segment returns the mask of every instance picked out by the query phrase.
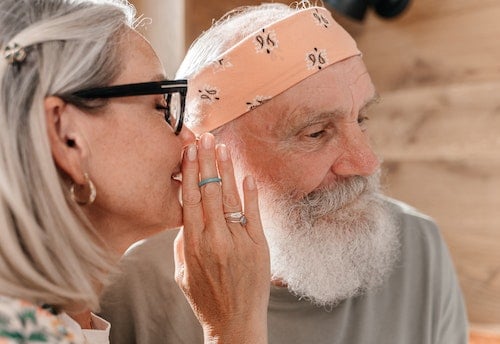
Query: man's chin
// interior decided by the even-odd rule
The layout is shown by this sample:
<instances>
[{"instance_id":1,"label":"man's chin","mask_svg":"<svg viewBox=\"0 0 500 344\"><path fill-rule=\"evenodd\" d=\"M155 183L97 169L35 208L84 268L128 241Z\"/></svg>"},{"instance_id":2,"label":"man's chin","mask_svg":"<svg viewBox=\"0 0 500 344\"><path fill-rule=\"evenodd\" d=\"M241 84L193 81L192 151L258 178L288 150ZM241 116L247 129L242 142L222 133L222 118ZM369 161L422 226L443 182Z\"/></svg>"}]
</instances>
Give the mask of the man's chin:
<instances>
[{"instance_id":1,"label":"man's chin","mask_svg":"<svg viewBox=\"0 0 500 344\"><path fill-rule=\"evenodd\" d=\"M397 229L393 222L384 202L378 194L371 193L364 195L354 202L349 203L335 211L309 223L303 221L301 216L295 217L293 209L289 211L286 216L270 227L266 226L266 234L269 243L273 276L283 282L291 292L320 306L334 306L343 300L360 295L381 285L390 273L399 255L399 243Z\"/></svg>"}]
</instances>

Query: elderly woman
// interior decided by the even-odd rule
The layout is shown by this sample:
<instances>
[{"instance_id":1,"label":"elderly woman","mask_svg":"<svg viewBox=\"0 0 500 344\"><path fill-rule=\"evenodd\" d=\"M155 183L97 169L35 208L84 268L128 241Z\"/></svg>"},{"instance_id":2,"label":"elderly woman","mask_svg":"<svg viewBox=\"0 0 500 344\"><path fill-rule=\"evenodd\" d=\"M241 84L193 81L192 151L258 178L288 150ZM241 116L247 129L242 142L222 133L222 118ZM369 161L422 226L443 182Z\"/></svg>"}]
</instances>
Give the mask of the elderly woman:
<instances>
[{"instance_id":1,"label":"elderly woman","mask_svg":"<svg viewBox=\"0 0 500 344\"><path fill-rule=\"evenodd\" d=\"M245 215L238 194L230 158L224 145L215 146L212 135L206 135L196 144L192 133L182 126L186 81L165 81L164 70L150 45L133 29L134 13L130 5L120 0L1 0L0 12L0 230L0 343L48 342L53 343L99 343L108 341L109 324L90 312L98 309L98 295L118 258L131 243L165 229L184 225L176 241L176 278L202 325L207 342L266 342L266 312L269 288L268 252L259 219L256 187L251 176L243 182ZM178 199L181 187L183 206Z\"/></svg>"}]
</instances>

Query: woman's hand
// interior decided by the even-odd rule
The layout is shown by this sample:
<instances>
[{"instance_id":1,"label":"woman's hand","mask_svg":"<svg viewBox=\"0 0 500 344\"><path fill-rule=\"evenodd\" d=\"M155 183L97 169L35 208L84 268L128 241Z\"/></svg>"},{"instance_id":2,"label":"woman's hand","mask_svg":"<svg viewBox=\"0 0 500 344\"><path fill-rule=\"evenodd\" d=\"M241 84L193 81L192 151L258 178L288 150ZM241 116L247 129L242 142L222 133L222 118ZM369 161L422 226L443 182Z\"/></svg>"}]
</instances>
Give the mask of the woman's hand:
<instances>
[{"instance_id":1,"label":"woman's hand","mask_svg":"<svg viewBox=\"0 0 500 344\"><path fill-rule=\"evenodd\" d=\"M197 146L193 144L186 148L183 161L183 183L182 190L184 226L176 238L175 247L176 280L190 303L203 328L206 343L267 343L267 308L269 299L270 279L269 251L262 229L258 206L257 188L252 177L246 177L243 184L244 196L244 213L247 220L246 224L226 221L225 214L243 211L234 176L233 167L227 148L223 145L218 145L215 149L214 138L211 134L204 134ZM198 183L202 180L220 176L222 182L210 182L200 187Z\"/></svg>"}]
</instances>

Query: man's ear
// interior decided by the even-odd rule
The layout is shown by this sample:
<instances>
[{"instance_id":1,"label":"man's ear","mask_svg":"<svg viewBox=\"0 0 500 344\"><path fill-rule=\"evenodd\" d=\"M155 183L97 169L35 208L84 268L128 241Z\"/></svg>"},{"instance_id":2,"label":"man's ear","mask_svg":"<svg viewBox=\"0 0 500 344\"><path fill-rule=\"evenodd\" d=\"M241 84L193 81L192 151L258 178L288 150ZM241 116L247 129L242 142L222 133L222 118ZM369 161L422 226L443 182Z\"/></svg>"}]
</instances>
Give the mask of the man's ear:
<instances>
[{"instance_id":1,"label":"man's ear","mask_svg":"<svg viewBox=\"0 0 500 344\"><path fill-rule=\"evenodd\" d=\"M54 96L50 96L45 99L44 104L48 136L53 158L57 166L73 180L77 184L85 184L84 172L84 162L88 148L78 125L78 110L58 97Z\"/></svg>"}]
</instances>

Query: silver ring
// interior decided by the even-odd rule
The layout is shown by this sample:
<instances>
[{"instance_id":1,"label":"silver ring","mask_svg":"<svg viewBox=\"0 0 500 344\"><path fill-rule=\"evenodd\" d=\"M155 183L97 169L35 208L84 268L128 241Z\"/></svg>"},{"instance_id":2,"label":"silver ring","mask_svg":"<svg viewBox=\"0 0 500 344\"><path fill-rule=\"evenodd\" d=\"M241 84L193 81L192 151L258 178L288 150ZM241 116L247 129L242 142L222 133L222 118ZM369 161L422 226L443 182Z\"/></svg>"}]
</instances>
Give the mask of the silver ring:
<instances>
[{"instance_id":1,"label":"silver ring","mask_svg":"<svg viewBox=\"0 0 500 344\"><path fill-rule=\"evenodd\" d=\"M245 226L247 223L247 219L243 212L226 212L228 213L224 213L224 215L226 222L231 223L239 223L243 226Z\"/></svg>"},{"instance_id":2,"label":"silver ring","mask_svg":"<svg viewBox=\"0 0 500 344\"><path fill-rule=\"evenodd\" d=\"M221 182L222 180L221 178L217 177L211 177L213 178L208 178L201 180L198 184L199 188L200 187L209 183L216 182Z\"/></svg>"}]
</instances>

